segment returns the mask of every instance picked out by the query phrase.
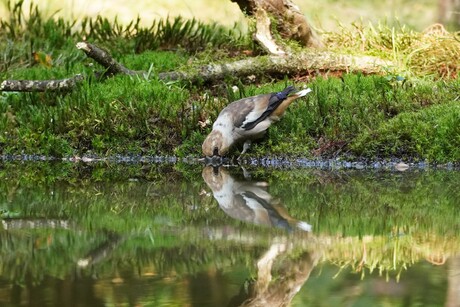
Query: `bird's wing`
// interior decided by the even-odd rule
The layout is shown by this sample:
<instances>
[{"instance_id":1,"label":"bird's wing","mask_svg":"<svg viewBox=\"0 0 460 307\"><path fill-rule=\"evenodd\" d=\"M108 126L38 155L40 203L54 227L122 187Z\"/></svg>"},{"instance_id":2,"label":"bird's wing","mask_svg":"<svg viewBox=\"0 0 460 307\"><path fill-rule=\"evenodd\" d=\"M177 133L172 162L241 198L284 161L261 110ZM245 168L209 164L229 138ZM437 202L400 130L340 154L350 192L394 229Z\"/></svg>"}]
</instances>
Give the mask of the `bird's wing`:
<instances>
[{"instance_id":1,"label":"bird's wing","mask_svg":"<svg viewBox=\"0 0 460 307\"><path fill-rule=\"evenodd\" d=\"M283 218L269 202L265 199L260 197L256 194L249 191L242 193L242 194L246 201L246 205L250 205L252 203L256 203L259 207L258 211L263 209L267 212L269 219L270 220L265 223L269 223L273 226L290 230L290 226L286 219Z\"/></svg>"},{"instance_id":2,"label":"bird's wing","mask_svg":"<svg viewBox=\"0 0 460 307\"><path fill-rule=\"evenodd\" d=\"M254 128L258 124L263 121L273 113L288 96L291 92L295 90L294 86L289 86L280 92L257 96L255 97L259 97L265 100L260 102L256 101L253 103L259 104L265 108L260 114L253 114L253 116L247 118L247 120L243 123L242 128L246 130L250 130Z\"/></svg>"},{"instance_id":3,"label":"bird's wing","mask_svg":"<svg viewBox=\"0 0 460 307\"><path fill-rule=\"evenodd\" d=\"M261 95L245 98L238 100L230 104L222 111L222 115L226 113L230 115L233 119L234 127L240 128L246 123L255 120L261 116L266 109L271 95L268 94Z\"/></svg>"}]
</instances>

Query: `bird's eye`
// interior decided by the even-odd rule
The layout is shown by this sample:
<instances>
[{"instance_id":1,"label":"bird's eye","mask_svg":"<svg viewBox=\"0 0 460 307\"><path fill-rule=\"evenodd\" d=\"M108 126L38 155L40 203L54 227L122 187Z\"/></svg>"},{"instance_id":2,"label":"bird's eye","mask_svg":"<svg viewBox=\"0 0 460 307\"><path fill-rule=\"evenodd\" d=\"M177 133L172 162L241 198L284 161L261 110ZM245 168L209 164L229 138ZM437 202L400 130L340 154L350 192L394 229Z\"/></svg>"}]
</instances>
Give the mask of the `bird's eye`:
<instances>
[{"instance_id":1,"label":"bird's eye","mask_svg":"<svg viewBox=\"0 0 460 307\"><path fill-rule=\"evenodd\" d=\"M216 146L213 151L213 155L215 156L219 155L218 150L218 149Z\"/></svg>"}]
</instances>

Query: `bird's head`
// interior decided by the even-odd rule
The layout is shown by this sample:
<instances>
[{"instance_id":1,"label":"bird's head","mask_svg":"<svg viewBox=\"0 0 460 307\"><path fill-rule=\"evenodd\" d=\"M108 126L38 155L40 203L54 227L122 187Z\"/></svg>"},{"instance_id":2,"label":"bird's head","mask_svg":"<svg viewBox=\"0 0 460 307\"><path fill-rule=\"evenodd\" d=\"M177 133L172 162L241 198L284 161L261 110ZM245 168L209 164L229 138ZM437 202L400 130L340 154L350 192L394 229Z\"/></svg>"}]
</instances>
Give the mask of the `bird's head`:
<instances>
[{"instance_id":1,"label":"bird's head","mask_svg":"<svg viewBox=\"0 0 460 307\"><path fill-rule=\"evenodd\" d=\"M217 156L224 156L229 151L230 147L228 140L225 139L220 131L212 131L207 137L203 143L202 146L202 151L204 155L208 157Z\"/></svg>"},{"instance_id":2,"label":"bird's head","mask_svg":"<svg viewBox=\"0 0 460 307\"><path fill-rule=\"evenodd\" d=\"M204 180L209 187L213 192L218 191L220 191L225 183L227 182L232 178L224 167L217 167L208 165L204 168L202 172L202 176Z\"/></svg>"}]
</instances>

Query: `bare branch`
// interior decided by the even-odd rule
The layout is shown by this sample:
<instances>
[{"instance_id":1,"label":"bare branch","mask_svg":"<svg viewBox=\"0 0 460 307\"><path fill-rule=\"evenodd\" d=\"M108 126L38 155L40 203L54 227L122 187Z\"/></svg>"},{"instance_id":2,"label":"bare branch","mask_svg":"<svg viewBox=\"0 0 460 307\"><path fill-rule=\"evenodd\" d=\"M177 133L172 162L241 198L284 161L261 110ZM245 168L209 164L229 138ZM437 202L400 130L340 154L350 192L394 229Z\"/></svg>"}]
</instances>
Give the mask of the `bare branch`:
<instances>
[{"instance_id":1,"label":"bare branch","mask_svg":"<svg viewBox=\"0 0 460 307\"><path fill-rule=\"evenodd\" d=\"M254 39L258 41L261 46L268 54L277 55L285 55L286 53L283 48L278 45L272 36L270 27L271 23L270 19L266 11L262 9L258 9L255 14L256 18L256 31L254 35Z\"/></svg>"},{"instance_id":2,"label":"bare branch","mask_svg":"<svg viewBox=\"0 0 460 307\"><path fill-rule=\"evenodd\" d=\"M76 44L77 49L79 49L85 52L87 56L93 59L101 65L107 69L105 75L114 75L120 73L130 75L137 75L142 74L145 72L140 72L128 69L124 66L116 61L109 53L94 45L87 42L80 42Z\"/></svg>"},{"instance_id":3,"label":"bare branch","mask_svg":"<svg viewBox=\"0 0 460 307\"><path fill-rule=\"evenodd\" d=\"M34 92L57 91L65 91L73 89L77 84L85 79L84 75L78 74L73 77L59 80L5 80L0 85L0 91L11 91ZM107 69L103 74L105 76L111 76L120 73L130 75L143 75L147 72L130 70L115 60L113 58L109 53L94 45L86 42L80 42L76 44L77 48L84 51L88 57L92 58Z\"/></svg>"},{"instance_id":4,"label":"bare branch","mask_svg":"<svg viewBox=\"0 0 460 307\"><path fill-rule=\"evenodd\" d=\"M13 91L34 92L57 91L67 91L73 89L76 85L78 83L84 80L84 75L78 74L73 77L64 79L56 80L7 80L3 81L0 85L0 91Z\"/></svg>"},{"instance_id":5,"label":"bare branch","mask_svg":"<svg viewBox=\"0 0 460 307\"><path fill-rule=\"evenodd\" d=\"M187 72L183 71L177 71L160 73L159 78L163 80L187 80L193 82L219 80L227 76L232 76L241 77L253 75L272 74L278 74L289 75L312 71L326 71L361 72L366 74L383 73L385 68L394 65L389 61L385 61L376 57L366 56L361 56L343 55L326 52L303 52L296 54L292 54L288 57L278 56L261 56L223 64L213 64L202 66L196 69Z\"/></svg>"}]
</instances>

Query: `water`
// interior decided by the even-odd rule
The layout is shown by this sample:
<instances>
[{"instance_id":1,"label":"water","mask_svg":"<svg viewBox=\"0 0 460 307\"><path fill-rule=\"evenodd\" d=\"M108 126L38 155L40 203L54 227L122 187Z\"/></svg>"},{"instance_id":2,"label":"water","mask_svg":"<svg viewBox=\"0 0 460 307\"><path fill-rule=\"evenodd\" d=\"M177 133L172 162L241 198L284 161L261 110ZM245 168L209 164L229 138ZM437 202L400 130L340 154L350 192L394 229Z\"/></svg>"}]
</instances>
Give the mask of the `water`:
<instances>
[{"instance_id":1,"label":"water","mask_svg":"<svg viewBox=\"0 0 460 307\"><path fill-rule=\"evenodd\" d=\"M338 169L301 168L293 169L251 167L245 170L235 167L220 169L193 164L117 163L104 162L84 163L3 162L0 171L0 210L3 225L0 229L0 306L273 306L280 305L303 306L460 306L460 228L459 224L460 172L454 170L412 169L402 172L392 169Z\"/></svg>"}]
</instances>

